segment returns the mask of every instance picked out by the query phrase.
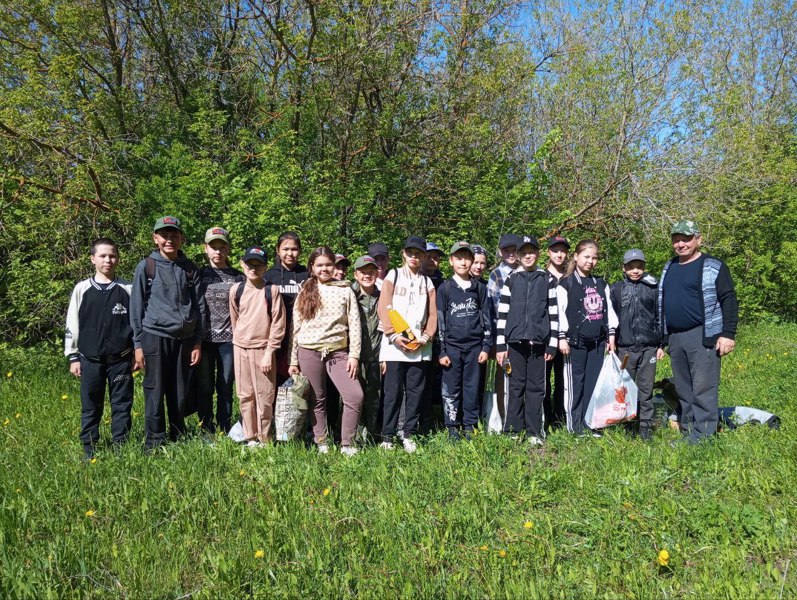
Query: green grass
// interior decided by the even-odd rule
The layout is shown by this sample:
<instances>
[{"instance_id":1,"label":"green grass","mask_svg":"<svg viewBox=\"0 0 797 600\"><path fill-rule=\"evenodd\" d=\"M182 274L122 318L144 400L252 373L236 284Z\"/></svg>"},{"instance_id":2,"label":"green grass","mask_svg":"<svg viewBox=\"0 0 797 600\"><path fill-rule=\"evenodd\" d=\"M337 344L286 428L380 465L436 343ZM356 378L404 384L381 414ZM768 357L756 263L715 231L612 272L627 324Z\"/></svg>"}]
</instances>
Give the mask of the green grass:
<instances>
[{"instance_id":1,"label":"green grass","mask_svg":"<svg viewBox=\"0 0 797 600\"><path fill-rule=\"evenodd\" d=\"M640 598L792 598L797 596L797 537L794 376L797 371L797 325L745 327L734 352L723 364L721 405L752 405L778 413L784 422L778 432L754 425L720 435L711 443L696 447L668 445L677 433L660 429L650 445L613 431L600 440L576 440L561 432L550 436L544 448L536 451L500 436L477 436L473 442L451 446L442 435L430 439L415 455L370 450L348 460L337 453L322 457L293 443L252 452L223 438L211 447L196 439L170 446L163 454L147 457L135 443L118 454L101 450L94 465L80 460L78 383L57 356L24 360L22 352L4 351L0 360L0 594L4 598L242 598L335 597ZM142 438L142 392L137 382L134 439ZM660 568L656 559L661 548L671 553L669 568Z\"/></svg>"}]
</instances>

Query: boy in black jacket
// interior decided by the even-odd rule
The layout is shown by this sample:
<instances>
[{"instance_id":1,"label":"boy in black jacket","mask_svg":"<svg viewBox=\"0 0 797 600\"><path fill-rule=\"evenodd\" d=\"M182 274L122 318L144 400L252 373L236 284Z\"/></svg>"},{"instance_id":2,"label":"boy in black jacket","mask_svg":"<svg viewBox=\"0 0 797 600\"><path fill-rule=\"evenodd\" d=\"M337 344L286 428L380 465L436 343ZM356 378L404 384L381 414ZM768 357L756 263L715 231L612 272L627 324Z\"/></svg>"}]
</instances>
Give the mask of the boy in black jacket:
<instances>
[{"instance_id":1,"label":"boy in black jacket","mask_svg":"<svg viewBox=\"0 0 797 600\"><path fill-rule=\"evenodd\" d=\"M479 420L479 364L486 363L492 343L492 324L489 301L485 285L470 276L470 269L475 256L468 242L460 241L453 245L450 252L449 262L455 274L439 286L437 303L440 350L439 364L442 368L442 394L444 421L452 440L458 440L460 425L463 429L467 440Z\"/></svg>"},{"instance_id":2,"label":"boy in black jacket","mask_svg":"<svg viewBox=\"0 0 797 600\"><path fill-rule=\"evenodd\" d=\"M119 260L118 247L112 239L100 238L91 243L91 261L95 268L95 275L78 283L72 293L66 320L65 353L70 362L70 372L81 379L81 426L80 439L83 443L85 459L94 457L95 445L99 438L99 428L104 408L105 388L107 383L111 408L111 431L113 444L120 444L126 441L131 425L131 412L133 400L133 383L131 375L133 360L132 330L129 323L130 283L116 278L115 274Z\"/></svg>"},{"instance_id":3,"label":"boy in black jacket","mask_svg":"<svg viewBox=\"0 0 797 600\"><path fill-rule=\"evenodd\" d=\"M652 394L656 371L656 362L663 358L662 337L658 319L658 283L655 277L645 271L645 256L639 248L626 251L623 257L624 279L611 285L611 300L619 321L616 333L616 342L619 358L621 362L628 356L627 371L635 381L638 391L639 435L645 441L652 439L652 424L654 413Z\"/></svg>"},{"instance_id":4,"label":"boy in black jacket","mask_svg":"<svg viewBox=\"0 0 797 600\"><path fill-rule=\"evenodd\" d=\"M532 445L541 445L545 436L543 412L546 384L546 363L555 357L559 327L555 284L548 272L537 266L539 247L536 237L523 235L517 249L521 267L510 275L501 291L498 313L496 362L505 367L509 380L508 397L504 433L517 434L524 431Z\"/></svg>"}]
</instances>

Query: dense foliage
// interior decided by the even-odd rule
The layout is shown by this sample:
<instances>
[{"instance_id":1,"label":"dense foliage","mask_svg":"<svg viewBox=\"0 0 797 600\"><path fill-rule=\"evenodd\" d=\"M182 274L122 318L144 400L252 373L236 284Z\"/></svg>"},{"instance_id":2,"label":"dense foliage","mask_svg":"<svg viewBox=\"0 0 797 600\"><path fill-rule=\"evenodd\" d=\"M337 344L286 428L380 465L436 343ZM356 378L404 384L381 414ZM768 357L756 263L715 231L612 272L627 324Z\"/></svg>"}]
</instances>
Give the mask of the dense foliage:
<instances>
[{"instance_id":1,"label":"dense foliage","mask_svg":"<svg viewBox=\"0 0 797 600\"><path fill-rule=\"evenodd\" d=\"M208 0L0 0L0 338L13 343L57 338L71 285L89 271L85 257L90 239L102 234L123 240L123 271L128 274L149 245L149 229L156 216L172 212L185 220L194 256L205 227L222 223L234 233L236 250L254 241L272 244L282 229L297 229L309 245L325 242L346 253L360 252L370 241L383 240L394 248L407 233L421 233L442 246L462 237L493 247L502 231L597 237L603 244L606 271L617 272L622 251L633 244L646 248L654 271L668 255L667 227L681 216L695 217L705 229L708 248L729 261L738 284L745 316L797 316L797 293L790 283L797 274L797 132L795 128L797 8L791 2L558 2L391 0L349 2Z\"/></svg>"}]
</instances>

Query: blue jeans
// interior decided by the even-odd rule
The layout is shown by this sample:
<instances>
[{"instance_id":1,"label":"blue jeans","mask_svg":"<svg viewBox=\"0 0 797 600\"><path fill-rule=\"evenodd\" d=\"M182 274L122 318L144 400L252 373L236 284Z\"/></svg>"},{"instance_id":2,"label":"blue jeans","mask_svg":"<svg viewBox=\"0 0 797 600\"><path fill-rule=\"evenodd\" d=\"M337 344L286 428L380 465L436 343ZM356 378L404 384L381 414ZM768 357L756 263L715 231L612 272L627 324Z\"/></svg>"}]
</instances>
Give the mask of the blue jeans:
<instances>
[{"instance_id":1,"label":"blue jeans","mask_svg":"<svg viewBox=\"0 0 797 600\"><path fill-rule=\"evenodd\" d=\"M233 344L229 342L223 343L203 342L201 360L198 367L197 410L203 429L214 433L216 425L226 433L230 431L233 399L234 367L233 358ZM214 388L217 395L216 421L213 420L213 400Z\"/></svg>"}]
</instances>

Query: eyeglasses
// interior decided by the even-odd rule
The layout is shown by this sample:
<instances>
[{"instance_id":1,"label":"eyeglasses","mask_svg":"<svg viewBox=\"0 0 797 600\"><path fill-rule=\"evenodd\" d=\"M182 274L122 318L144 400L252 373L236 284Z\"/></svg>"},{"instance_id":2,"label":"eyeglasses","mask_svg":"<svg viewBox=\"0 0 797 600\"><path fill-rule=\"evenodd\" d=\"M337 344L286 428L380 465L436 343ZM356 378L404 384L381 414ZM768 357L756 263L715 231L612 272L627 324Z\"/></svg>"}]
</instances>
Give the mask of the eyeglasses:
<instances>
[{"instance_id":1,"label":"eyeglasses","mask_svg":"<svg viewBox=\"0 0 797 600\"><path fill-rule=\"evenodd\" d=\"M245 267L253 271L260 271L265 270L266 266L264 263L258 262L254 263L246 262L248 263L244 263Z\"/></svg>"}]
</instances>

